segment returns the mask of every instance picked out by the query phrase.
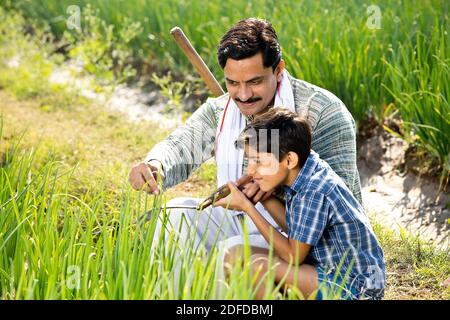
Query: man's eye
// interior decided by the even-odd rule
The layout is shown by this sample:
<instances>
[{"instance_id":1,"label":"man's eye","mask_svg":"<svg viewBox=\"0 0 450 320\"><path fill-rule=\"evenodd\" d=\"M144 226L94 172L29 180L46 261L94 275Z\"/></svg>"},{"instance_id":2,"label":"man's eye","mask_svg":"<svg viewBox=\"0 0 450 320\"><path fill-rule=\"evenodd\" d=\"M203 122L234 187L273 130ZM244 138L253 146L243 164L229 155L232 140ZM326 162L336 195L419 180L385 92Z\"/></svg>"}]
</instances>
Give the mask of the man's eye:
<instances>
[{"instance_id":1,"label":"man's eye","mask_svg":"<svg viewBox=\"0 0 450 320\"><path fill-rule=\"evenodd\" d=\"M233 86L237 85L237 82L233 81L228 81L230 80L227 81L229 85Z\"/></svg>"},{"instance_id":2,"label":"man's eye","mask_svg":"<svg viewBox=\"0 0 450 320\"><path fill-rule=\"evenodd\" d=\"M250 84L253 85L257 85L261 83L261 80L253 80L255 81L250 81Z\"/></svg>"}]
</instances>

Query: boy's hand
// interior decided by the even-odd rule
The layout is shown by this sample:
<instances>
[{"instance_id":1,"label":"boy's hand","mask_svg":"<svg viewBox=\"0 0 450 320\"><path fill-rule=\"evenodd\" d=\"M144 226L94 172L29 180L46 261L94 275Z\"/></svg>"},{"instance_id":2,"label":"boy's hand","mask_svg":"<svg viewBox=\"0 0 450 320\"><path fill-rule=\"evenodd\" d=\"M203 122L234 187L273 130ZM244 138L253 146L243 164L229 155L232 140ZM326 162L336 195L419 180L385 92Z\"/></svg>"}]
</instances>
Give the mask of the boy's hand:
<instances>
[{"instance_id":1,"label":"boy's hand","mask_svg":"<svg viewBox=\"0 0 450 320\"><path fill-rule=\"evenodd\" d=\"M253 204L246 196L242 191L240 191L234 183L230 181L227 184L231 191L231 192L228 196L217 201L212 206L220 206L226 209L241 211L245 212L251 207L253 207Z\"/></svg>"},{"instance_id":2,"label":"boy's hand","mask_svg":"<svg viewBox=\"0 0 450 320\"><path fill-rule=\"evenodd\" d=\"M272 194L274 190L271 190L267 192L262 191L259 186L257 182L253 181L252 177L247 175L243 175L241 178L236 181L237 186L242 186L242 191L248 199L250 199L253 204L255 204L259 202L262 202L269 198Z\"/></svg>"}]
</instances>

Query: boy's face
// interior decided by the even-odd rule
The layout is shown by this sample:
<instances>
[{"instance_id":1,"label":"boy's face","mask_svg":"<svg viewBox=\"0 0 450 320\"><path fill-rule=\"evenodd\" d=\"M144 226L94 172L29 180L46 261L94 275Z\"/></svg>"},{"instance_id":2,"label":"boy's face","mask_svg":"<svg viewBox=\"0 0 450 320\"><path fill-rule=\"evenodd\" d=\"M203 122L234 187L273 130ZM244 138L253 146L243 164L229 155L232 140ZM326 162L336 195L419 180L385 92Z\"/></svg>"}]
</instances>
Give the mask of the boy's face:
<instances>
[{"instance_id":1,"label":"boy's face","mask_svg":"<svg viewBox=\"0 0 450 320\"><path fill-rule=\"evenodd\" d=\"M248 162L247 174L253 176L254 180L259 184L261 190L265 192L272 190L281 184L284 184L289 174L289 170L286 162L284 159L278 160L272 153L264 152L258 152L250 146L246 146L246 151L249 163Z\"/></svg>"}]
</instances>

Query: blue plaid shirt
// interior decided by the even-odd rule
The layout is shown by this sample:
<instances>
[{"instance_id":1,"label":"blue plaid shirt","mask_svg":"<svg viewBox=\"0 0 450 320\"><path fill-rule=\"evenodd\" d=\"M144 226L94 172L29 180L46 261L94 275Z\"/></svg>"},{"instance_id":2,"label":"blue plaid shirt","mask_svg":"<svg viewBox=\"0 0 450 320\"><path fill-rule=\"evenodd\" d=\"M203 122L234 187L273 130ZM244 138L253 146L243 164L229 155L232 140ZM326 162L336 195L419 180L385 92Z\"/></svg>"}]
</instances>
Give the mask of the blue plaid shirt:
<instances>
[{"instance_id":1,"label":"blue plaid shirt","mask_svg":"<svg viewBox=\"0 0 450 320\"><path fill-rule=\"evenodd\" d=\"M383 295L385 283L385 265L383 252L363 208L355 198L343 181L331 168L326 162L319 158L317 153L312 151L292 186L290 187L285 186L286 194L286 221L289 237L312 246L305 263L322 267L326 272L338 274L343 278L348 274L346 283L356 288L361 292L373 295Z\"/></svg>"}]
</instances>

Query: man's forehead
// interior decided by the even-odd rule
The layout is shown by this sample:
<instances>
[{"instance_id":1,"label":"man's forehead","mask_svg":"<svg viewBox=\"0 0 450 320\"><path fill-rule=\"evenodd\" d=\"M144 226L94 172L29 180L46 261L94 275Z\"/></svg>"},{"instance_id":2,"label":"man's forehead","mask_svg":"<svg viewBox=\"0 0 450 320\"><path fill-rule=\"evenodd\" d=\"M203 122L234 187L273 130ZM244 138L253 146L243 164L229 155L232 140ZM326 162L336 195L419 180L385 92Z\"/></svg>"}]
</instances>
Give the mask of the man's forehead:
<instances>
[{"instance_id":1,"label":"man's forehead","mask_svg":"<svg viewBox=\"0 0 450 320\"><path fill-rule=\"evenodd\" d=\"M239 79L247 81L254 77L267 75L272 69L271 67L265 68L263 64L262 54L259 53L254 56L242 59L236 60L228 57L226 64L224 68L224 72L225 76L234 81L233 77L240 76L245 73L245 79Z\"/></svg>"}]
</instances>

